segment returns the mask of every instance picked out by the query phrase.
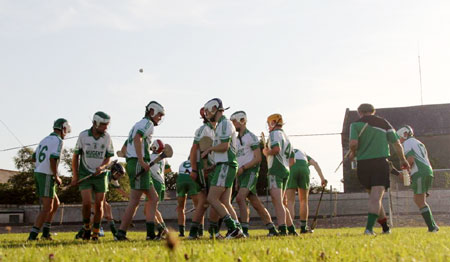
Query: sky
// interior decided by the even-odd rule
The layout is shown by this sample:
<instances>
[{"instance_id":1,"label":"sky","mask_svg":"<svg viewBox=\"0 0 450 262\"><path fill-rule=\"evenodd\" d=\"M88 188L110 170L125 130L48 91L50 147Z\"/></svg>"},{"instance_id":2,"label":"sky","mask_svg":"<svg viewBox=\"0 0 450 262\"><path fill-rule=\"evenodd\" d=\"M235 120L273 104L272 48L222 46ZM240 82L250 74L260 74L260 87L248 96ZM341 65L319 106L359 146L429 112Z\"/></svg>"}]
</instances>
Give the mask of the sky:
<instances>
[{"instance_id":1,"label":"sky","mask_svg":"<svg viewBox=\"0 0 450 262\"><path fill-rule=\"evenodd\" d=\"M450 103L450 33L450 1L370 1L366 0L318 1L263 1L249 0L209 1L161 0L99 1L78 0L68 1L12 1L0 0L0 86L2 93L0 105L0 169L15 169L13 159L17 151L6 149L37 143L52 131L53 121L62 116L72 124L72 137L90 127L93 114L101 110L111 115L112 121L108 131L113 137L115 149L119 149L132 126L143 117L145 105L152 100L160 102L166 109L165 121L155 129L155 137L162 136L174 148L174 156L169 161L175 170L188 156L194 132L201 124L198 111L210 98L219 97L228 109L227 117L239 109L248 113L248 129L258 135L263 131L267 134L266 117L273 113L281 113L286 123L284 128L294 146L304 150L320 164L325 176L336 189L341 190L342 169L333 173L342 158L341 135L317 136L297 136L308 134L340 133L346 109L354 110L362 103L371 103L377 108L446 103ZM419 83L418 55L420 55L423 92ZM68 139L65 143L66 148L73 147L77 139ZM319 181L318 176L312 170L312 180Z\"/></svg>"}]
</instances>

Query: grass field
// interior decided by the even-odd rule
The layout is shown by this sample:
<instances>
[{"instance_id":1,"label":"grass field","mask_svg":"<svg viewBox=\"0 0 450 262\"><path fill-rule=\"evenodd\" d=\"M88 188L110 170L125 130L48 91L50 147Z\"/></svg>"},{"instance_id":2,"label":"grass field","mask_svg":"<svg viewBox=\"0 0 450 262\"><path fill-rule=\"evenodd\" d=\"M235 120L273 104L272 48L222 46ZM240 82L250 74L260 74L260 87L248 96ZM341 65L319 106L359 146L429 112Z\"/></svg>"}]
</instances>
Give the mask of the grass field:
<instances>
[{"instance_id":1,"label":"grass field","mask_svg":"<svg viewBox=\"0 0 450 262\"><path fill-rule=\"evenodd\" d=\"M283 237L267 238L265 230L250 230L251 237L247 239L213 241L206 238L198 241L180 240L176 249L170 252L166 245L166 241L151 242L145 240L145 232L129 232L129 238L133 241L125 242L114 242L109 232L98 243L78 241L73 240L74 233L57 233L53 242L43 241L38 241L30 243L24 242L28 234L0 234L0 261L209 261L346 261L450 261L450 227L442 227L438 233L428 233L425 227L419 228L395 228L391 235L363 236L363 228L322 229L318 229L314 234L302 235L298 237Z\"/></svg>"}]
</instances>

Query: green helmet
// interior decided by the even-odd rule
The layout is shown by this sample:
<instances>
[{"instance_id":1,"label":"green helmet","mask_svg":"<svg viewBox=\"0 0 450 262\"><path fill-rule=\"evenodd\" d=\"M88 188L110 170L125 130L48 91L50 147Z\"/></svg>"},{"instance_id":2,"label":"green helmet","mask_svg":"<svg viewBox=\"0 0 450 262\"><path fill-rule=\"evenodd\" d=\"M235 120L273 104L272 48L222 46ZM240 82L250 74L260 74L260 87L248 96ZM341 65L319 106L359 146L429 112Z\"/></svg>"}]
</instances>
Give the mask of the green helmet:
<instances>
[{"instance_id":1,"label":"green helmet","mask_svg":"<svg viewBox=\"0 0 450 262\"><path fill-rule=\"evenodd\" d=\"M107 114L101 111L99 111L95 113L93 117L93 121L97 127L101 124L108 124L110 121L110 116Z\"/></svg>"},{"instance_id":2,"label":"green helmet","mask_svg":"<svg viewBox=\"0 0 450 262\"><path fill-rule=\"evenodd\" d=\"M54 121L53 128L54 129L60 130L65 134L67 134L71 132L71 127L69 123L66 119L62 118L58 118L58 119Z\"/></svg>"}]
</instances>

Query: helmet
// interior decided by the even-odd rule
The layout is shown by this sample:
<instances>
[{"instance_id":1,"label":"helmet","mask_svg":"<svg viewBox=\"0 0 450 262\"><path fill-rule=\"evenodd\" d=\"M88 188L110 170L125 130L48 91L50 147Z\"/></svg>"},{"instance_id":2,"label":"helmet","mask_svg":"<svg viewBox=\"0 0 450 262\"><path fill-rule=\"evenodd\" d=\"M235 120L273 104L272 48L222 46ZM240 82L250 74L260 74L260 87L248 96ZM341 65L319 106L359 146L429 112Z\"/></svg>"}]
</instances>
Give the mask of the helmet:
<instances>
[{"instance_id":1,"label":"helmet","mask_svg":"<svg viewBox=\"0 0 450 262\"><path fill-rule=\"evenodd\" d=\"M111 172L113 176L113 179L116 172L120 176L126 173L125 172L125 171L122 165L116 162L116 163L113 164L111 168Z\"/></svg>"},{"instance_id":2,"label":"helmet","mask_svg":"<svg viewBox=\"0 0 450 262\"><path fill-rule=\"evenodd\" d=\"M55 120L53 125L53 129L61 130L61 132L65 135L71 132L71 127L69 123L66 119L62 118L58 118L60 119Z\"/></svg>"},{"instance_id":3,"label":"helmet","mask_svg":"<svg viewBox=\"0 0 450 262\"><path fill-rule=\"evenodd\" d=\"M414 135L413 129L408 125L406 125L397 130L397 132L398 136L404 139L408 139L407 138ZM404 134L407 133L406 135Z\"/></svg>"},{"instance_id":4,"label":"helmet","mask_svg":"<svg viewBox=\"0 0 450 262\"><path fill-rule=\"evenodd\" d=\"M235 120L242 123L246 123L247 121L247 117L245 112L243 111L238 111L236 112L235 112L231 115L230 120Z\"/></svg>"},{"instance_id":5,"label":"helmet","mask_svg":"<svg viewBox=\"0 0 450 262\"><path fill-rule=\"evenodd\" d=\"M151 109L153 109L153 114L149 116L153 117L160 113L163 115L165 115L165 111L163 106L157 102L155 101L151 101L147 104L146 109L146 113L150 112Z\"/></svg>"},{"instance_id":6,"label":"helmet","mask_svg":"<svg viewBox=\"0 0 450 262\"><path fill-rule=\"evenodd\" d=\"M283 126L281 125L285 125L284 124L281 114L277 114L277 113L270 115L267 119L267 123L268 123L270 127L274 127L278 125ZM275 122L275 124L271 124L274 122Z\"/></svg>"},{"instance_id":7,"label":"helmet","mask_svg":"<svg viewBox=\"0 0 450 262\"><path fill-rule=\"evenodd\" d=\"M110 120L110 116L107 114L101 111L99 111L95 113L93 117L93 122L95 122L95 126L97 127L101 124L109 124Z\"/></svg>"},{"instance_id":8,"label":"helmet","mask_svg":"<svg viewBox=\"0 0 450 262\"><path fill-rule=\"evenodd\" d=\"M221 110L226 110L223 107L223 105L221 99L217 98L214 98L210 100L204 105L204 110L208 110L209 112L213 113L213 108L216 107L216 109L220 111Z\"/></svg>"},{"instance_id":9,"label":"helmet","mask_svg":"<svg viewBox=\"0 0 450 262\"><path fill-rule=\"evenodd\" d=\"M157 139L153 141L150 147L151 150L156 154L160 154L164 150L165 144L159 139Z\"/></svg>"}]
</instances>

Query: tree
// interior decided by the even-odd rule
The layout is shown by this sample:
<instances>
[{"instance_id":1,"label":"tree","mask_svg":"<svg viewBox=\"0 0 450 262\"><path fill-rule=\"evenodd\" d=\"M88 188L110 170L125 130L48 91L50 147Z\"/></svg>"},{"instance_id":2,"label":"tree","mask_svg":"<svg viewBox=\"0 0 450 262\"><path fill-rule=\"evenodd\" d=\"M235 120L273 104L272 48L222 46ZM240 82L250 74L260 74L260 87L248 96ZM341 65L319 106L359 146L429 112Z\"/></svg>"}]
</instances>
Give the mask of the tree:
<instances>
[{"instance_id":1,"label":"tree","mask_svg":"<svg viewBox=\"0 0 450 262\"><path fill-rule=\"evenodd\" d=\"M15 175L8 180L8 184L9 192L8 197L4 199L7 204L37 204L39 200L38 196L36 192L36 187L34 179L34 170L35 164L32 158L33 150L28 147L22 147L18 152L16 157L14 157L15 166L19 171L19 173Z\"/></svg>"}]
</instances>

